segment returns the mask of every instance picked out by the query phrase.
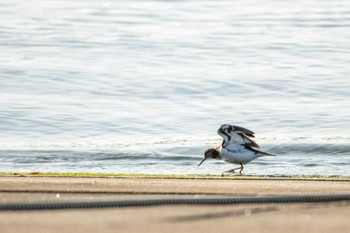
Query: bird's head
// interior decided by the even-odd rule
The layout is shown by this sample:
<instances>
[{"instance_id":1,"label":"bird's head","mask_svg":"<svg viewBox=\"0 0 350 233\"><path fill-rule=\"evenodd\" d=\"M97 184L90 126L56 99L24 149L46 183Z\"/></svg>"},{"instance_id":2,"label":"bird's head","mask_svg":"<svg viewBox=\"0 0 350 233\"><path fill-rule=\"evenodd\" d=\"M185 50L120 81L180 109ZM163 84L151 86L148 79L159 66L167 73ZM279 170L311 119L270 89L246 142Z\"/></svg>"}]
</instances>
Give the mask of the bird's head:
<instances>
[{"instance_id":1,"label":"bird's head","mask_svg":"<svg viewBox=\"0 0 350 233\"><path fill-rule=\"evenodd\" d=\"M207 159L219 159L220 155L218 151L214 148L208 148L204 153L204 159L200 162L198 166L199 166Z\"/></svg>"}]
</instances>

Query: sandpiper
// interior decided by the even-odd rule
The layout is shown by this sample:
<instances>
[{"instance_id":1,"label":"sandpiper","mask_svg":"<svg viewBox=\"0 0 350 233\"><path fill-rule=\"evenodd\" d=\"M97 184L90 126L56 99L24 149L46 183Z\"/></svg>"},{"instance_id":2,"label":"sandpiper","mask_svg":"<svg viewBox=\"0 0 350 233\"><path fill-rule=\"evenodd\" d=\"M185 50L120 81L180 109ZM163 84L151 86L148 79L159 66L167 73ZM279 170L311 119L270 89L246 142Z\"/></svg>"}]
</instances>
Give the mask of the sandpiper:
<instances>
[{"instance_id":1,"label":"sandpiper","mask_svg":"<svg viewBox=\"0 0 350 233\"><path fill-rule=\"evenodd\" d=\"M217 133L224 138L221 144L215 148L209 148L205 151L204 155L204 159L200 162L198 166L199 166L207 159L214 159L221 160L225 162L235 164L239 164L240 167L229 170L222 173L223 177L225 172L233 172L239 169L239 173L242 174L243 166L248 163L257 158L264 156L276 156L273 154L268 153L260 150L260 146L251 138L254 138L254 132L248 129L239 126L224 124L218 129Z\"/></svg>"}]
</instances>

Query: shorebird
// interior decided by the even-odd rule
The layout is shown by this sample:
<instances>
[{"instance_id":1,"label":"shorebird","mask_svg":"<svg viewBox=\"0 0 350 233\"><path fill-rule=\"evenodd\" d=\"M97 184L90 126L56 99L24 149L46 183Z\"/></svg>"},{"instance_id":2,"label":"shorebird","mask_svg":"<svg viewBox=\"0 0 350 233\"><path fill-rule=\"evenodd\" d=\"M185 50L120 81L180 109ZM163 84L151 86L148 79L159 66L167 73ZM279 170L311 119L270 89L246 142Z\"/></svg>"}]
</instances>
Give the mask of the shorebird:
<instances>
[{"instance_id":1,"label":"shorebird","mask_svg":"<svg viewBox=\"0 0 350 233\"><path fill-rule=\"evenodd\" d=\"M204 161L208 159L212 159L221 160L228 163L237 164L241 166L221 173L223 177L225 172L234 172L239 169L239 172L241 175L244 168L243 165L247 164L253 160L260 157L265 156L275 156L275 155L260 150L260 146L251 138L254 138L254 132L248 129L239 126L224 124L219 128L217 132L223 139L221 144L215 148L208 148L204 153L204 159L200 162L198 166L200 166Z\"/></svg>"}]
</instances>

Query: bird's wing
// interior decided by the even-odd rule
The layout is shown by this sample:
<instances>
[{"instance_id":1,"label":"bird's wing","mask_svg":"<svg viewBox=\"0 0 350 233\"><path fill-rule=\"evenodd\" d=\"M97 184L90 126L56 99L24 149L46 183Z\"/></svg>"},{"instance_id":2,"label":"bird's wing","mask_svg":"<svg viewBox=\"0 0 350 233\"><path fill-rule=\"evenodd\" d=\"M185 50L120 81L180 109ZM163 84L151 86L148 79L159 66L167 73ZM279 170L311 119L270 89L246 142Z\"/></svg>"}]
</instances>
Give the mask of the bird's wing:
<instances>
[{"instance_id":1,"label":"bird's wing","mask_svg":"<svg viewBox=\"0 0 350 233\"><path fill-rule=\"evenodd\" d=\"M232 125L231 125L232 127L232 131L230 132L242 133L250 137L254 137L254 134L256 134L252 131L243 127Z\"/></svg>"},{"instance_id":2,"label":"bird's wing","mask_svg":"<svg viewBox=\"0 0 350 233\"><path fill-rule=\"evenodd\" d=\"M225 147L229 145L231 143L236 143L242 145L248 145L252 146L256 148L260 148L260 146L251 138L254 138L254 132L248 129L239 126L226 124L220 127L218 131L219 135L223 137L223 141L222 145ZM222 128L225 127L225 129Z\"/></svg>"},{"instance_id":3,"label":"bird's wing","mask_svg":"<svg viewBox=\"0 0 350 233\"><path fill-rule=\"evenodd\" d=\"M260 148L260 147L253 139L248 136L244 134L241 136L244 137L245 144L243 145L248 145L256 148Z\"/></svg>"},{"instance_id":4,"label":"bird's wing","mask_svg":"<svg viewBox=\"0 0 350 233\"><path fill-rule=\"evenodd\" d=\"M238 143L238 144L251 146L256 148L260 148L260 147L251 137L251 136L244 133L240 131L236 131L234 130L230 132L230 142Z\"/></svg>"}]
</instances>

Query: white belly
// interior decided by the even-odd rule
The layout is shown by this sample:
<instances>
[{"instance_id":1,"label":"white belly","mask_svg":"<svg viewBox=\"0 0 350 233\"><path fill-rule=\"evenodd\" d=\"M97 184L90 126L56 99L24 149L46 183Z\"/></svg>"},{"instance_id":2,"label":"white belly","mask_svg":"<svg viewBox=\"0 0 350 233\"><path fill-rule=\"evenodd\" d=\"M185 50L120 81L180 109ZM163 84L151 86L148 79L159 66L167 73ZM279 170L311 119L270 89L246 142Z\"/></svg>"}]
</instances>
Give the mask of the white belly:
<instances>
[{"instance_id":1,"label":"white belly","mask_svg":"<svg viewBox=\"0 0 350 233\"><path fill-rule=\"evenodd\" d=\"M222 157L223 160L228 163L238 164L243 163L241 164L246 164L255 159L259 157L255 152L248 150L242 146L238 144L232 144L227 148L220 148L220 153Z\"/></svg>"}]
</instances>

